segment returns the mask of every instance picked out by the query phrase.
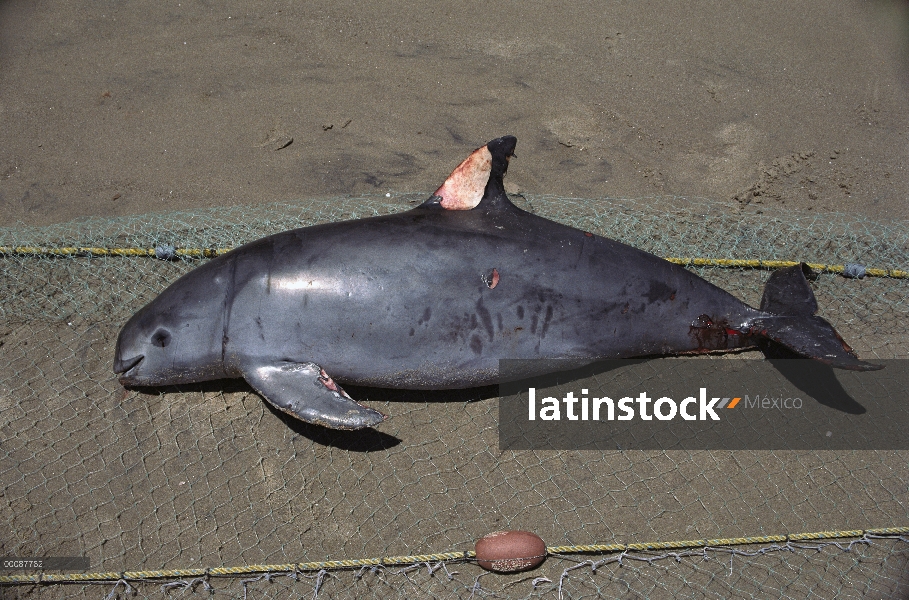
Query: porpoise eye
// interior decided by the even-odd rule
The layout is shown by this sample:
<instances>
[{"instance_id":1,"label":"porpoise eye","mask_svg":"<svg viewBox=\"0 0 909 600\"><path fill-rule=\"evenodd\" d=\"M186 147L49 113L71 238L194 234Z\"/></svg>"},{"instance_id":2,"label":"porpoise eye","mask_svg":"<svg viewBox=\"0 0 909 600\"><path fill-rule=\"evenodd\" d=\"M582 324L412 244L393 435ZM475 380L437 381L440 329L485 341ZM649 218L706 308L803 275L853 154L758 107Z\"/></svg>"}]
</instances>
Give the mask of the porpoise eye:
<instances>
[{"instance_id":1,"label":"porpoise eye","mask_svg":"<svg viewBox=\"0 0 909 600\"><path fill-rule=\"evenodd\" d=\"M171 338L171 334L166 330L160 327L151 337L151 343L155 345L163 348L167 346L170 342Z\"/></svg>"}]
</instances>

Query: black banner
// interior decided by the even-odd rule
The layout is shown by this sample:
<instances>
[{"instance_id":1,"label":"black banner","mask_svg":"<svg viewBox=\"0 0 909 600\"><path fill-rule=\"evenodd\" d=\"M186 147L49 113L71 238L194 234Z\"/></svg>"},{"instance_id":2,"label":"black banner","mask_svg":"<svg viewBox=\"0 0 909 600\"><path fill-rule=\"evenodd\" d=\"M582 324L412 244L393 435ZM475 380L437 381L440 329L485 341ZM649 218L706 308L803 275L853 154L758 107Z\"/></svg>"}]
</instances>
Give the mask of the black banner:
<instances>
[{"instance_id":1,"label":"black banner","mask_svg":"<svg viewBox=\"0 0 909 600\"><path fill-rule=\"evenodd\" d=\"M834 450L857 449L894 450L909 449L909 360L876 361L886 366L881 371L855 372L835 369L808 359L763 360L715 357L612 360L572 369L572 363L556 361L500 360L500 390L499 425L500 449L581 449L742 450L753 449ZM546 375L526 377L533 372L550 372Z\"/></svg>"}]
</instances>

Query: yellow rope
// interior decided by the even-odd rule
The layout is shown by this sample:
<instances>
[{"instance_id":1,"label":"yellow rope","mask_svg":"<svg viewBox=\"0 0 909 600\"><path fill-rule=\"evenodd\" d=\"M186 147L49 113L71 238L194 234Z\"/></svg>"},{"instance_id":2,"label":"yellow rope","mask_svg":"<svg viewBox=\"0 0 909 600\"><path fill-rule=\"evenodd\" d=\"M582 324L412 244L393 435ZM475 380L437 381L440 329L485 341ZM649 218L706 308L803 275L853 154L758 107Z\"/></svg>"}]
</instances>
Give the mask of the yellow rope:
<instances>
[{"instance_id":1,"label":"yellow rope","mask_svg":"<svg viewBox=\"0 0 909 600\"><path fill-rule=\"evenodd\" d=\"M400 566L436 561L475 559L475 551L463 551L432 554L315 562L264 565L257 564L234 567L199 568L185 569L113 572L22 575L0 575L0 583L24 584L33 583L69 583L85 581L97 582L127 580L139 580L210 576L224 576L297 571L313 571L378 566ZM801 541L813 541L848 538L860 538L867 535L887 536L909 534L909 527L891 527L862 530L827 531L784 535L707 539L646 543L555 546L547 547L547 554L607 553L732 546Z\"/></svg>"},{"instance_id":2,"label":"yellow rope","mask_svg":"<svg viewBox=\"0 0 909 600\"><path fill-rule=\"evenodd\" d=\"M73 247L9 246L0 246L0 255L11 255L40 257L83 256L99 257L104 256L142 257L156 257L156 249L134 248ZM685 266L708 266L730 268L768 268L775 269L798 265L798 261L769 260L759 259L719 259L688 257L666 257L666 261ZM172 254L176 257L203 258L212 258L229 252L232 248L183 248L175 249ZM865 276L876 277L886 277L904 279L909 278L909 270L865 268ZM846 265L818 263L807 263L809 267L817 271L838 274L842 274L846 269Z\"/></svg>"},{"instance_id":3,"label":"yellow rope","mask_svg":"<svg viewBox=\"0 0 909 600\"><path fill-rule=\"evenodd\" d=\"M666 257L666 261L685 266L710 266L732 268L770 268L774 269L794 266L800 264L798 261L767 260L757 259L719 259L684 257ZM865 268L865 276L900 278L909 278L909 271L889 269ZM845 265L819 263L807 263L807 265L815 271L841 274L847 269Z\"/></svg>"},{"instance_id":4,"label":"yellow rope","mask_svg":"<svg viewBox=\"0 0 909 600\"><path fill-rule=\"evenodd\" d=\"M53 257L58 256L100 256L151 257L156 257L156 249L134 248L75 247L10 246L0 246L0 255L41 256ZM228 252L233 248L218 248L190 249L179 248L174 250L173 254L178 257L211 258Z\"/></svg>"}]
</instances>

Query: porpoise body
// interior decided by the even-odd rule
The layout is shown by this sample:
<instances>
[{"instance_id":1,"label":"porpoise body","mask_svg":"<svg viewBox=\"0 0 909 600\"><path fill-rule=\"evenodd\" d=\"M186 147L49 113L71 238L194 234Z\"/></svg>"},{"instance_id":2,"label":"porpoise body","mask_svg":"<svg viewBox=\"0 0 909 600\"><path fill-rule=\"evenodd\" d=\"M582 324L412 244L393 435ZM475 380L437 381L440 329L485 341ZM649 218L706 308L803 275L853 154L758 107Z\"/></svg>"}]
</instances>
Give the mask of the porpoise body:
<instances>
[{"instance_id":1,"label":"porpoise body","mask_svg":"<svg viewBox=\"0 0 909 600\"><path fill-rule=\"evenodd\" d=\"M817 306L802 265L774 272L766 286L760 309L753 308L686 269L633 247L536 216L515 206L506 195L502 181L517 140L508 136L491 141L469 156L430 199L408 212L296 229L257 240L214 259L180 278L126 322L118 338L114 368L124 386L155 386L242 377L272 405L305 421L339 429L355 429L378 424L385 416L352 400L336 382L401 389L454 389L497 383L499 359L565 359L577 367L600 359L693 353L744 348L769 339L799 354L842 368L865 370L879 367L860 361L827 321L814 315Z\"/></svg>"}]
</instances>

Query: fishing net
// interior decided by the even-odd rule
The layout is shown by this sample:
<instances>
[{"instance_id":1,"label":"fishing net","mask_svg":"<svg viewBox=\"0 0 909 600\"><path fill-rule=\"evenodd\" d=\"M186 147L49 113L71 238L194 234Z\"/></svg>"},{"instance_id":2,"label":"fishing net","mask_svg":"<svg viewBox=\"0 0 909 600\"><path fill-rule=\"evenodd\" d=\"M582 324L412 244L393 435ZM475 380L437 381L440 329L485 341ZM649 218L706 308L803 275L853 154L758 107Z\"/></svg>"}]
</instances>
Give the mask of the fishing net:
<instances>
[{"instance_id":1,"label":"fishing net","mask_svg":"<svg viewBox=\"0 0 909 600\"><path fill-rule=\"evenodd\" d=\"M426 195L391 194L79 221L49 227L0 230L0 556L87 556L92 566L83 575L0 571L4 597L161 597L214 592L250 598L469 597L905 597L909 591L909 513L906 451L499 451L495 388L430 393L346 387L353 397L391 416L377 431L341 432L308 426L271 409L240 379L149 391L123 390L111 371L115 337L126 319L178 277L219 251L288 228L408 210ZM513 199L526 210L675 259L754 306L775 261L806 261L826 268L812 283L823 315L864 359L908 359L909 229L906 223L878 223L855 215L796 213L677 197L590 200L523 195ZM548 544L551 555L538 570L514 575L489 574L477 567L470 553L477 538L503 528L536 531Z\"/></svg>"}]
</instances>

